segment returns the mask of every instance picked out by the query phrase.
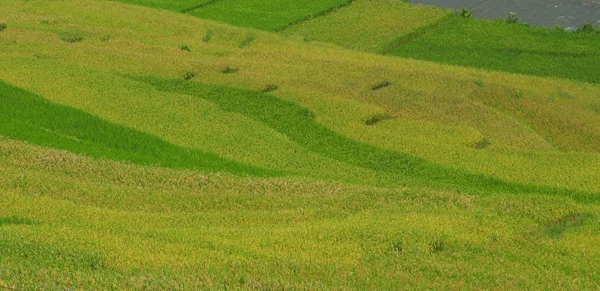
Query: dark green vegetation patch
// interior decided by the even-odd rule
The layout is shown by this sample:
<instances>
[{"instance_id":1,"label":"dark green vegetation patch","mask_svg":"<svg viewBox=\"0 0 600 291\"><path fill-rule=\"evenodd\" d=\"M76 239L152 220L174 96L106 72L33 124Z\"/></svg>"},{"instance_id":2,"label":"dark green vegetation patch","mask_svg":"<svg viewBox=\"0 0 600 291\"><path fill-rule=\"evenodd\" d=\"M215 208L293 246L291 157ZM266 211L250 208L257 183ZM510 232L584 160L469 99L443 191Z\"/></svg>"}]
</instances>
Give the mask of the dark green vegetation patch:
<instances>
[{"instance_id":1,"label":"dark green vegetation patch","mask_svg":"<svg viewBox=\"0 0 600 291\"><path fill-rule=\"evenodd\" d=\"M337 133L315 121L315 115L309 110L298 105L261 92L175 80L131 77L135 80L143 81L155 87L157 90L194 96L210 101L220 106L223 111L238 113L265 124L288 137L288 138L315 153L353 165L381 172L382 177L387 176L391 179L396 179L400 176L408 178L414 183L436 187L476 193L544 193L552 195L569 196L581 201L598 201L600 197L572 190L507 182L480 174L469 173L465 171L435 164L424 159L407 154L380 148L372 145L355 141Z\"/></svg>"},{"instance_id":2,"label":"dark green vegetation patch","mask_svg":"<svg viewBox=\"0 0 600 291\"><path fill-rule=\"evenodd\" d=\"M22 140L35 144L68 150L77 153L120 161L128 161L141 164L180 168L200 169L210 171L225 171L240 174L264 175L268 172L221 158L214 154L180 147L169 143L151 135L108 122L76 109L51 103L40 97L0 81L0 135L10 138Z\"/></svg>"},{"instance_id":3,"label":"dark green vegetation patch","mask_svg":"<svg viewBox=\"0 0 600 291\"><path fill-rule=\"evenodd\" d=\"M548 77L557 77L593 83L600 83L600 38L598 34L575 33L568 32L558 29L541 28L516 24L510 24L472 19L456 18L439 28L397 48L392 54L398 56L431 61L455 65L468 66L485 69Z\"/></svg>"},{"instance_id":4,"label":"dark green vegetation patch","mask_svg":"<svg viewBox=\"0 0 600 291\"><path fill-rule=\"evenodd\" d=\"M16 216L8 216L4 217L0 217L0 226L7 225L33 225L37 223L33 220L27 218Z\"/></svg>"}]
</instances>

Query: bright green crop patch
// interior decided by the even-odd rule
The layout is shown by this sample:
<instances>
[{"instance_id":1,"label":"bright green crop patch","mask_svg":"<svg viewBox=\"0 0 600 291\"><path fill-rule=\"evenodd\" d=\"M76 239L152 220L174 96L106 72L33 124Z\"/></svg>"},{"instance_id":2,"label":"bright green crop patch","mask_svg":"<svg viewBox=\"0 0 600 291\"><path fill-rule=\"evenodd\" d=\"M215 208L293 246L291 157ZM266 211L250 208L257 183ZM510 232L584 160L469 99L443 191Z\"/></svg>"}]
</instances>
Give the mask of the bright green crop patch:
<instances>
[{"instance_id":1,"label":"bright green crop patch","mask_svg":"<svg viewBox=\"0 0 600 291\"><path fill-rule=\"evenodd\" d=\"M72 108L51 103L36 95L4 83L0 81L0 135L14 139L24 140L35 144L68 150L77 153L86 154L95 157L103 157L118 161L123 160L141 164L149 164L170 167L200 169L208 171L224 171L242 174L263 174L267 172L224 159L214 154L195 150L187 149L168 143L156 137L121 126L104 121L94 116Z\"/></svg>"},{"instance_id":2,"label":"bright green crop patch","mask_svg":"<svg viewBox=\"0 0 600 291\"><path fill-rule=\"evenodd\" d=\"M293 23L325 13L337 7L348 4L351 0L247 0L222 0L198 9L190 11L187 13L202 18L211 19L228 23L238 26L255 28L265 30L276 30L281 29Z\"/></svg>"},{"instance_id":3,"label":"bright green crop patch","mask_svg":"<svg viewBox=\"0 0 600 291\"><path fill-rule=\"evenodd\" d=\"M445 21L453 13L449 10L422 6L416 6L397 0L356 0L352 4L325 16L316 18L290 27L282 33L289 35L301 35L308 40L312 40L335 43L346 47L362 51L377 52L382 52L386 50L397 42L409 36L420 32Z\"/></svg>"},{"instance_id":4,"label":"bright green crop patch","mask_svg":"<svg viewBox=\"0 0 600 291\"><path fill-rule=\"evenodd\" d=\"M399 152L380 148L372 145L355 141L337 133L326 127L315 122L313 113L306 109L296 104L282 100L269 94L219 86L212 86L181 80L166 80L151 78L140 78L152 85L158 90L194 96L213 102L219 106L225 111L235 112L263 123L288 137L288 138L315 153L349 164L381 172L381 176L389 176L392 180L402 176L414 179L414 183L436 187L456 189L463 191L515 193L524 193L541 192L554 195L567 196L583 201L596 201L599 197L594 194L549 187L538 186L507 182L479 174L472 174L465 171L431 163L423 159Z\"/></svg>"},{"instance_id":5,"label":"bright green crop patch","mask_svg":"<svg viewBox=\"0 0 600 291\"><path fill-rule=\"evenodd\" d=\"M600 35L596 34L576 33L571 33L559 30L525 26L526 25L458 18L440 28L399 47L391 53L394 55L455 65L468 66L486 69L533 75L565 78L600 84Z\"/></svg>"}]
</instances>

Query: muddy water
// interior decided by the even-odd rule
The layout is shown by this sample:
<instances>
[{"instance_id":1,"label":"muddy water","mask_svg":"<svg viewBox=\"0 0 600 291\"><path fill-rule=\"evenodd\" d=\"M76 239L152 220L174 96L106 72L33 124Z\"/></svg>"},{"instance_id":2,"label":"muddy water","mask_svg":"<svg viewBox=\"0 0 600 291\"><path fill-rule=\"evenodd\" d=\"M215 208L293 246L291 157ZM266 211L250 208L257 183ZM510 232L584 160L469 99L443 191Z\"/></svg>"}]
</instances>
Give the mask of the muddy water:
<instances>
[{"instance_id":1,"label":"muddy water","mask_svg":"<svg viewBox=\"0 0 600 291\"><path fill-rule=\"evenodd\" d=\"M600 26L600 0L412 0L412 4L432 5L442 7L451 8L456 10L465 7L473 12L474 17L486 19L504 19L508 16L510 12L515 12L520 20L532 25L550 27L558 25L569 30L571 30L585 23L593 23L597 26Z\"/></svg>"}]
</instances>

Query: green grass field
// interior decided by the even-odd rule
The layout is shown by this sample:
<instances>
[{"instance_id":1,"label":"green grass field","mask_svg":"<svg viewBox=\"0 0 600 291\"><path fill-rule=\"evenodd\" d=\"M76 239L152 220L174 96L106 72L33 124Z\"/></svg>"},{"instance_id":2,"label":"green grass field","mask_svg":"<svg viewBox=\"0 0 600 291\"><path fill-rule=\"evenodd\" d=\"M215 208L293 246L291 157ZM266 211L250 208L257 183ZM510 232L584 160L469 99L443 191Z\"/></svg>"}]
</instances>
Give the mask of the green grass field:
<instances>
[{"instance_id":1,"label":"green grass field","mask_svg":"<svg viewBox=\"0 0 600 291\"><path fill-rule=\"evenodd\" d=\"M600 207L600 87L594 80L595 40L592 35L574 34L522 26L455 18L449 11L384 0L274 2L264 1L219 1L182 14L192 2L183 1L7 0L0 8L0 23L7 23L0 36L0 290L42 290L354 289L598 289L600 284ZM488 65L504 47L495 38L517 36L513 46L541 53L514 63L527 65L515 70ZM464 54L467 47L473 48L471 63L449 63L452 54ZM457 40L460 28L473 43ZM477 23L486 36L471 31ZM542 45L547 40L566 46ZM398 46L391 55L380 54ZM561 62L573 66L562 71Z\"/></svg>"},{"instance_id":2,"label":"green grass field","mask_svg":"<svg viewBox=\"0 0 600 291\"><path fill-rule=\"evenodd\" d=\"M600 83L600 50L596 49L600 46L600 35L595 33L574 33L553 29L532 27L516 24L508 24L501 22L493 22L471 19L457 18L442 27L399 47L391 52L392 55L455 65L468 66L485 69L540 76L564 78L593 83Z\"/></svg>"},{"instance_id":3,"label":"green grass field","mask_svg":"<svg viewBox=\"0 0 600 291\"><path fill-rule=\"evenodd\" d=\"M296 0L222 0L188 12L188 14L202 18L211 19L228 23L238 26L255 28L265 30L280 30L294 23L311 18L348 4L352 0L323 0L319 1L307 0L298 1Z\"/></svg>"}]
</instances>

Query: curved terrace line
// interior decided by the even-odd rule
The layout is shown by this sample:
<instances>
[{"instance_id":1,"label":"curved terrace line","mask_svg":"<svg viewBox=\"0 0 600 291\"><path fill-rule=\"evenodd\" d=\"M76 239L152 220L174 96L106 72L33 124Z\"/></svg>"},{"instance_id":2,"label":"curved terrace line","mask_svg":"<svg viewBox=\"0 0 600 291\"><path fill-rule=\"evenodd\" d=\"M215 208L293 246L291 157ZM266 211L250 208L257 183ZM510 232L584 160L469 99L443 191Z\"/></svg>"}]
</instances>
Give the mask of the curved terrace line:
<instances>
[{"instance_id":1,"label":"curved terrace line","mask_svg":"<svg viewBox=\"0 0 600 291\"><path fill-rule=\"evenodd\" d=\"M218 2L225 1L223 0L213 0L200 4L199 5L184 9L179 12L184 13L186 13L199 9L203 8L207 6L212 5Z\"/></svg>"},{"instance_id":2,"label":"curved terrace line","mask_svg":"<svg viewBox=\"0 0 600 291\"><path fill-rule=\"evenodd\" d=\"M391 173L390 177L407 177L416 181L425 181L435 187L450 188L473 193L540 193L570 197L581 202L599 203L600 196L569 189L547 186L540 186L506 181L482 174L474 173L433 163L422 158L403 153L385 149L353 140L334 131L316 122L314 113L307 109L294 103L283 100L271 94L223 86L209 85L187 81L149 77L129 76L133 80L145 82L160 91L170 92L198 97L214 103L226 111L234 112L263 123L286 136L294 142L317 154L353 165L377 171L384 175Z\"/></svg>"}]
</instances>

